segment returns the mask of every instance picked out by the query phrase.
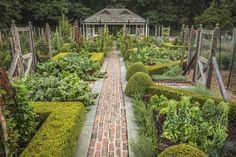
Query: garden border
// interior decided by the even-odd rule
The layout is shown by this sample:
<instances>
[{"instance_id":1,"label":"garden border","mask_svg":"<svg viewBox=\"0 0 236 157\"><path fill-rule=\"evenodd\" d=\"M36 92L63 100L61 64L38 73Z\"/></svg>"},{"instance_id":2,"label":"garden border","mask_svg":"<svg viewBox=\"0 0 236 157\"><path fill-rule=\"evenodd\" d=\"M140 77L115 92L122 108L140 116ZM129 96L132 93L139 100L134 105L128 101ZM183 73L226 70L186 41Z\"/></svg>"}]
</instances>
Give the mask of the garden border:
<instances>
[{"instance_id":1,"label":"garden border","mask_svg":"<svg viewBox=\"0 0 236 157\"><path fill-rule=\"evenodd\" d=\"M53 156L57 157L64 156L72 156L75 150L76 142L83 126L85 114L85 108L83 104L79 102L33 102L32 105L36 113L41 114L45 114L50 113L46 120L28 145L25 149L20 156L22 157L41 156Z\"/></svg>"}]
</instances>

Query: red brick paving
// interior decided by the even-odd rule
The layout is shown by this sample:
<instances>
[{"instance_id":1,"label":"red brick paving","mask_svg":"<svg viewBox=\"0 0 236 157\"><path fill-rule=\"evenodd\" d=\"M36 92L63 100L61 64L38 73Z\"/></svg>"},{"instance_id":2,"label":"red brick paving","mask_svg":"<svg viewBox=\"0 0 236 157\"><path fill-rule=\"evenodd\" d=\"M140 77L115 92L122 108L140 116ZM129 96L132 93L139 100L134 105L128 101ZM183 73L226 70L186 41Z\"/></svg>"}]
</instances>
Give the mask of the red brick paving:
<instances>
[{"instance_id":1,"label":"red brick paving","mask_svg":"<svg viewBox=\"0 0 236 157\"><path fill-rule=\"evenodd\" d=\"M120 66L118 54L114 52L110 54L108 63L107 72L108 77L105 79L97 107L95 119L94 121L92 134L88 152L88 157L128 157L128 145L127 128L126 113L121 84L120 71Z\"/></svg>"}]
</instances>

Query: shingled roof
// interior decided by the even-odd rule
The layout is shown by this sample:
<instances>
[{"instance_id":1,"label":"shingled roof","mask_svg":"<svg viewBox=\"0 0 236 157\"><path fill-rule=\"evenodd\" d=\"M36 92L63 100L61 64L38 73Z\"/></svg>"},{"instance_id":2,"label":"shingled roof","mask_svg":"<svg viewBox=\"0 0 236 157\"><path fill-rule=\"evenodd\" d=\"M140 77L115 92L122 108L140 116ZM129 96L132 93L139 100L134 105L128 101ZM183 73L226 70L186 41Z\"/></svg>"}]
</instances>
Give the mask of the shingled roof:
<instances>
[{"instance_id":1,"label":"shingled roof","mask_svg":"<svg viewBox=\"0 0 236 157\"><path fill-rule=\"evenodd\" d=\"M147 20L143 18L131 11L125 8L121 9L123 8L118 9L112 8L105 8L100 11L92 15L84 20L84 23L87 24L101 23L114 24L127 24L127 23L131 24L135 24L139 23L140 24L144 24L146 21Z\"/></svg>"}]
</instances>

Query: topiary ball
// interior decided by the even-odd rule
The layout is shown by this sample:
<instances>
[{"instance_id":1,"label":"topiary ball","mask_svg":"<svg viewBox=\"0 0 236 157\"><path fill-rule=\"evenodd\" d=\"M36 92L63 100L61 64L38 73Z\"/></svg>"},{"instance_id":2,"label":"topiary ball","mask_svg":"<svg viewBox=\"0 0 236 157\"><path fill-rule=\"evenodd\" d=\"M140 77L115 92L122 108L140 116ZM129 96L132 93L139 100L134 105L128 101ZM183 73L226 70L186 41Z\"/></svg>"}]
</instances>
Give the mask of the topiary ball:
<instances>
[{"instance_id":1,"label":"topiary ball","mask_svg":"<svg viewBox=\"0 0 236 157\"><path fill-rule=\"evenodd\" d=\"M160 157L208 157L208 155L207 155L203 152L197 148L194 147L189 145L183 144L178 144L180 145L171 146L165 149L162 153L157 156Z\"/></svg>"},{"instance_id":2,"label":"topiary ball","mask_svg":"<svg viewBox=\"0 0 236 157\"><path fill-rule=\"evenodd\" d=\"M154 84L152 80L148 74L142 72L138 72L136 73L132 76L128 82L128 83L125 90L125 94L130 97L134 97L139 95L143 95L146 89L150 86Z\"/></svg>"},{"instance_id":3,"label":"topiary ball","mask_svg":"<svg viewBox=\"0 0 236 157\"><path fill-rule=\"evenodd\" d=\"M129 58L132 53L136 53L137 52L137 48L132 48L134 49L129 49L124 52L124 60L128 60Z\"/></svg>"},{"instance_id":4,"label":"topiary ball","mask_svg":"<svg viewBox=\"0 0 236 157\"><path fill-rule=\"evenodd\" d=\"M148 74L148 71L145 66L142 62L137 62L135 63L134 63L128 68L126 76L126 80L129 80L134 74L138 72L142 72Z\"/></svg>"}]
</instances>

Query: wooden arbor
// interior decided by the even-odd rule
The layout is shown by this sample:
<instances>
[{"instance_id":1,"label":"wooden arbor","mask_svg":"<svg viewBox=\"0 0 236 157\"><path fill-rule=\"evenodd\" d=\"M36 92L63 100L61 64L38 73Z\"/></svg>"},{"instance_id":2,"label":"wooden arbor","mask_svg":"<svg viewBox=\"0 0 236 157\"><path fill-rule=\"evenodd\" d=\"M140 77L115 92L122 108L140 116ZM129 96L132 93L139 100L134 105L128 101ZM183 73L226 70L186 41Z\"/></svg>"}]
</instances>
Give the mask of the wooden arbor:
<instances>
[{"instance_id":1,"label":"wooden arbor","mask_svg":"<svg viewBox=\"0 0 236 157\"><path fill-rule=\"evenodd\" d=\"M192 28L190 32L190 36L189 41L190 43L188 49L188 56L190 56L188 59L188 63L186 68L183 73L183 75L186 75L193 67L193 72L192 81L194 82L199 81L201 80L209 90L211 87L212 80L213 76L213 72L215 72L215 74L220 90L222 96L227 100L228 98L223 81L221 75L218 65L216 57L216 52L217 42L219 30L219 25L217 24L214 30L204 30L201 25L199 29L198 28L195 32L193 28ZM210 48L209 52L208 57L204 56L203 57L202 51L203 35L210 35L211 37ZM192 55L192 49L194 45L194 39L192 38L196 38L196 50L193 56Z\"/></svg>"},{"instance_id":2,"label":"wooden arbor","mask_svg":"<svg viewBox=\"0 0 236 157\"><path fill-rule=\"evenodd\" d=\"M13 60L10 67L9 71L9 75L12 77L14 76L18 77L19 76L27 76L30 71L34 72L36 68L37 63L37 59L35 51L35 48L33 40L33 34L31 22L29 22L29 26L25 27L18 27L16 26L14 21L12 21L11 29L12 39L12 46ZM28 34L29 42L29 53L23 55L23 54L20 41L20 37L19 32L25 32Z\"/></svg>"}]
</instances>

